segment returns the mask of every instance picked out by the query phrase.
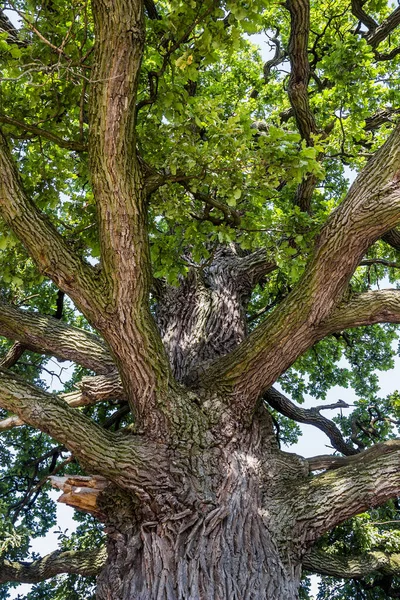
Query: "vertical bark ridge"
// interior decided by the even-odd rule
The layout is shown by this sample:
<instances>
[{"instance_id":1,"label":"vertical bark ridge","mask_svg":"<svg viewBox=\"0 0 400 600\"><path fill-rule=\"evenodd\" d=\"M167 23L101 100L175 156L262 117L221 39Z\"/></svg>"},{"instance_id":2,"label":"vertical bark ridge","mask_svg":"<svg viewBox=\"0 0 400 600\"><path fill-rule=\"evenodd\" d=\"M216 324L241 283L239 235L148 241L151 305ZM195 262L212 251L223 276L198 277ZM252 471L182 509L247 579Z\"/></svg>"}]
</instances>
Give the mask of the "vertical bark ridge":
<instances>
[{"instance_id":1,"label":"vertical bark ridge","mask_svg":"<svg viewBox=\"0 0 400 600\"><path fill-rule=\"evenodd\" d=\"M130 405L138 422L155 432L165 430L166 424L161 408L161 399L166 393L171 376L161 341L149 309L150 263L143 178L135 147L135 104L145 36L143 6L142 0L93 0L92 5L94 15L96 40L93 79L90 100L89 158L92 184L98 213L101 249L101 261L104 280L104 304L105 324L101 331L109 344L117 362Z\"/></svg>"},{"instance_id":2,"label":"vertical bark ridge","mask_svg":"<svg viewBox=\"0 0 400 600\"><path fill-rule=\"evenodd\" d=\"M206 363L234 349L247 335L245 307L252 288L265 270L273 270L276 266L266 262L265 252L260 252L255 257L249 256L243 259L237 256L234 250L224 247L217 252L212 263L203 270L192 270L178 288L168 287L159 301L156 312L156 318L169 359L173 373L179 381L189 381L191 372L199 365Z\"/></svg>"}]
</instances>

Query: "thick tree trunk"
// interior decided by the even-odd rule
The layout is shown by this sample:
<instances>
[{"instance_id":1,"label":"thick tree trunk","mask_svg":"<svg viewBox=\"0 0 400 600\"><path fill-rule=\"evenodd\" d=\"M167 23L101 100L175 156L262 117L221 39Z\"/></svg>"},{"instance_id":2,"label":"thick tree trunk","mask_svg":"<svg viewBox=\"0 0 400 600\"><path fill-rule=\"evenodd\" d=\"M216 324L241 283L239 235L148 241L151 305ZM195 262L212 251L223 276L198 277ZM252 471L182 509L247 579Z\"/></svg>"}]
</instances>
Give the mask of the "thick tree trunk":
<instances>
[{"instance_id":1,"label":"thick tree trunk","mask_svg":"<svg viewBox=\"0 0 400 600\"><path fill-rule=\"evenodd\" d=\"M292 515L283 511L280 500L296 478L304 475L304 465L298 457L281 453L277 447L268 413L261 407L262 415L249 430L239 431L232 418L226 418L225 438L202 449L188 439L181 449L171 448L171 477L176 486L138 503L133 496L117 494L115 488L110 488L101 496L100 509L107 515L108 561L98 580L97 599L102 600L209 600L278 599L293 600L297 599L301 571L299 558L295 556L295 543L283 533L291 529Z\"/></svg>"}]
</instances>

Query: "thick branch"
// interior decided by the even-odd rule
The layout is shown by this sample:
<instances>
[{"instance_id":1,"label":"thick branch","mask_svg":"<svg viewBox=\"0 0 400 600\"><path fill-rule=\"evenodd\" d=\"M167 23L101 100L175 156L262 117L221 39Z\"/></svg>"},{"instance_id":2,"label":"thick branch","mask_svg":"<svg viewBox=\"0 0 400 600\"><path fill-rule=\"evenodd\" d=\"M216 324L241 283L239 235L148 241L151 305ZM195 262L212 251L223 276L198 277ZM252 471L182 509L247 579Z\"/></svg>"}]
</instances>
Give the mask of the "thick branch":
<instances>
[{"instance_id":1,"label":"thick branch","mask_svg":"<svg viewBox=\"0 0 400 600\"><path fill-rule=\"evenodd\" d=\"M96 549L81 551L56 551L30 563L26 562L17 562L6 560L0 560L0 584L8 582L15 582L31 584L37 583L63 573L74 574L85 576L93 576L98 574L104 565L107 555L105 547L101 547Z\"/></svg>"},{"instance_id":2,"label":"thick branch","mask_svg":"<svg viewBox=\"0 0 400 600\"><path fill-rule=\"evenodd\" d=\"M161 486L168 487L168 461L162 446L143 441L143 437L124 433L119 434L104 430L90 419L67 405L64 401L33 386L28 384L21 378L0 369L0 407L11 411L17 415L26 423L48 434L69 450L86 470L101 475L120 486L133 490L140 497L142 493L152 493Z\"/></svg>"},{"instance_id":3,"label":"thick branch","mask_svg":"<svg viewBox=\"0 0 400 600\"><path fill-rule=\"evenodd\" d=\"M344 441L342 434L336 425L330 420L324 417L320 414L320 410L324 408L329 408L329 406L316 407L308 409L304 409L292 402L276 389L271 388L264 394L264 398L270 406L285 416L298 422L313 425L325 433L329 438L333 447L340 452L346 455L352 455L357 453L358 451ZM334 406L334 408L349 406L345 403L341 401Z\"/></svg>"},{"instance_id":4,"label":"thick branch","mask_svg":"<svg viewBox=\"0 0 400 600\"><path fill-rule=\"evenodd\" d=\"M389 289L366 292L355 296L349 301L338 306L328 320L321 324L320 328L323 335L354 327L369 325L385 322L396 323L400 323L400 290Z\"/></svg>"},{"instance_id":5,"label":"thick branch","mask_svg":"<svg viewBox=\"0 0 400 600\"><path fill-rule=\"evenodd\" d=\"M132 410L143 427L149 426L155 434L159 428L165 429L165 421L156 395L164 393L168 383L169 367L161 341L148 305L151 278L149 248L147 232L145 196L142 168L135 151L135 103L145 34L144 29L143 3L139 0L123 0L116 3L111 0L93 0L92 5L95 24L96 46L90 104L89 136L90 142L89 154L92 183L98 212L103 273L106 281L106 313L104 322L97 327L108 343L116 359Z\"/></svg>"},{"instance_id":6,"label":"thick branch","mask_svg":"<svg viewBox=\"0 0 400 600\"><path fill-rule=\"evenodd\" d=\"M393 123L395 117L399 115L400 109L396 108L386 108L381 110L380 110L372 116L365 119L365 131L372 131L378 128L385 123Z\"/></svg>"},{"instance_id":7,"label":"thick branch","mask_svg":"<svg viewBox=\"0 0 400 600\"><path fill-rule=\"evenodd\" d=\"M291 70L288 87L288 95L301 136L306 140L309 145L312 145L312 134L316 132L316 126L314 116L310 107L307 88L309 83L310 71L308 56L308 41L310 26L310 11L309 0L288 0L286 5L289 10L291 19L291 27L288 50L291 66Z\"/></svg>"},{"instance_id":8,"label":"thick branch","mask_svg":"<svg viewBox=\"0 0 400 600\"><path fill-rule=\"evenodd\" d=\"M329 218L317 239L313 255L299 283L272 314L241 344L231 353L223 357L210 366L204 375L199 374L206 386L215 385L231 386L233 393L228 401L240 403L241 408L247 407L251 411L257 399L295 360L325 334L327 328L319 324L328 322L345 290L352 275L369 246L385 233L396 225L400 218L400 126L398 126L384 145L367 164L354 183L345 199Z\"/></svg>"},{"instance_id":9,"label":"thick branch","mask_svg":"<svg viewBox=\"0 0 400 600\"><path fill-rule=\"evenodd\" d=\"M258 250L238 259L238 263L235 269L239 272L239 276L244 275L249 279L249 284L252 288L266 275L272 272L278 268L275 262L268 257L265 249L260 249Z\"/></svg>"},{"instance_id":10,"label":"thick branch","mask_svg":"<svg viewBox=\"0 0 400 600\"><path fill-rule=\"evenodd\" d=\"M94 335L88 332L68 325L53 317L23 310L12 306L0 300L0 335L12 340L20 341L28 348L38 352L52 355L62 360L70 360L79 364L100 374L106 374L115 369L115 365L104 343Z\"/></svg>"},{"instance_id":11,"label":"thick branch","mask_svg":"<svg viewBox=\"0 0 400 600\"><path fill-rule=\"evenodd\" d=\"M91 322L96 322L95 317L97 313L95 300L99 294L94 269L73 252L71 248L50 222L25 195L20 177L17 172L4 136L0 132L0 170L2 175L0 181L0 214L24 245L42 272L53 280L59 288L68 293L88 317L93 317Z\"/></svg>"},{"instance_id":12,"label":"thick branch","mask_svg":"<svg viewBox=\"0 0 400 600\"><path fill-rule=\"evenodd\" d=\"M354 16L369 30L373 31L379 26L375 19L366 13L363 7L364 2L361 0L351 0L351 9Z\"/></svg>"},{"instance_id":13,"label":"thick branch","mask_svg":"<svg viewBox=\"0 0 400 600\"><path fill-rule=\"evenodd\" d=\"M314 477L307 483L293 490L293 496L290 501L296 506L295 510L297 514L297 526L306 536L307 542L313 542L325 532L347 519L368 509L382 504L400 493L400 440L391 440L377 445L354 456L346 457L343 461L347 462L343 467L328 471Z\"/></svg>"},{"instance_id":14,"label":"thick branch","mask_svg":"<svg viewBox=\"0 0 400 600\"><path fill-rule=\"evenodd\" d=\"M343 579L352 578L361 578L371 574L394 575L400 576L400 554L375 551L366 553L362 555L348 556L342 556L314 549L303 558L303 567L311 572Z\"/></svg>"},{"instance_id":15,"label":"thick branch","mask_svg":"<svg viewBox=\"0 0 400 600\"><path fill-rule=\"evenodd\" d=\"M87 150L87 146L81 142L70 140L65 140L50 132L42 129L34 125L8 117L4 115L0 115L0 123L12 125L35 135L49 140L56 144L58 146L69 150L81 152Z\"/></svg>"},{"instance_id":16,"label":"thick branch","mask_svg":"<svg viewBox=\"0 0 400 600\"><path fill-rule=\"evenodd\" d=\"M369 44L375 49L382 41L386 39L389 35L400 23L400 7L397 7L384 21L369 34L366 37Z\"/></svg>"},{"instance_id":17,"label":"thick branch","mask_svg":"<svg viewBox=\"0 0 400 600\"><path fill-rule=\"evenodd\" d=\"M120 401L125 400L124 391L118 373L112 373L106 376L101 375L93 377L84 377L81 382L77 384L80 390L63 394L57 396L71 407L76 408L93 404L104 401ZM12 416L0 421L0 431L6 431L26 424L22 419L16 416Z\"/></svg>"}]
</instances>

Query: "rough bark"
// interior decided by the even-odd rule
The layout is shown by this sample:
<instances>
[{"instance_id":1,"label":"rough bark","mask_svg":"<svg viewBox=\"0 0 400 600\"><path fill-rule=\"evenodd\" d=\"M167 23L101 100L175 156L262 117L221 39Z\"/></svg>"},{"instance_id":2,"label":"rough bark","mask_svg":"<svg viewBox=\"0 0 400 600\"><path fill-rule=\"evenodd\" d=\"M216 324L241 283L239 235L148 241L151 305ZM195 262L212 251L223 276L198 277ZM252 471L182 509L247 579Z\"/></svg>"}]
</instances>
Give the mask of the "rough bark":
<instances>
[{"instance_id":1,"label":"rough bark","mask_svg":"<svg viewBox=\"0 0 400 600\"><path fill-rule=\"evenodd\" d=\"M159 335L150 312L148 300L151 282L144 185L144 178L141 165L136 155L135 132L135 102L145 35L143 5L139 0L114 2L94 0L92 6L95 24L96 42L93 79L90 104L89 154L92 183L98 214L101 246L102 274L106 283L103 310L105 321L99 327L115 356L133 413L155 434L166 430L166 419L161 400L167 389L169 367Z\"/></svg>"},{"instance_id":2,"label":"rough bark","mask_svg":"<svg viewBox=\"0 0 400 600\"><path fill-rule=\"evenodd\" d=\"M100 374L106 374L115 369L115 365L105 344L96 336L83 330L68 325L53 317L34 312L22 310L0 300L0 335L12 340L19 341L29 349L40 353L49 354L63 360L70 360L96 372Z\"/></svg>"},{"instance_id":3,"label":"rough bark","mask_svg":"<svg viewBox=\"0 0 400 600\"><path fill-rule=\"evenodd\" d=\"M305 556L303 560L303 567L312 572L339 578L361 578L372 574L393 575L400 575L400 555L397 553L391 553L376 551L354 556L342 556L314 549L310 553Z\"/></svg>"},{"instance_id":4,"label":"rough bark","mask_svg":"<svg viewBox=\"0 0 400 600\"><path fill-rule=\"evenodd\" d=\"M279 472L288 483L305 467L298 459L282 461L277 451L268 419L260 429L259 422L249 431L238 437L227 437L224 447L199 451L192 447L190 455L181 451L174 451L174 473L180 485L173 490L173 496L163 497L159 507L154 506L152 514L143 514L142 507L136 507L129 496L117 494L108 487L102 501L102 509L107 514L108 548L108 562L98 581L98 599L102 599L210 598L240 599L245 598L264 599L281 598L296 599L300 573L299 564L292 561L292 551L289 544L278 547L274 538L276 523L275 515L263 509L270 496L268 481ZM265 443L276 450L265 457Z\"/></svg>"},{"instance_id":5,"label":"rough bark","mask_svg":"<svg viewBox=\"0 0 400 600\"><path fill-rule=\"evenodd\" d=\"M136 99L144 41L143 3L138 0L92 0L96 43L91 79L89 130L89 168L99 221L101 263L94 269L73 252L61 235L26 196L4 138L0 137L0 212L45 274L70 295L108 345L87 333L79 332L53 319L1 305L0 332L32 349L77 361L100 375L83 382L80 391L57 399L6 371L0 371L0 407L15 413L20 420L48 434L71 451L88 474L86 479L70 478L56 481L65 492L63 500L106 521L107 559L98 581L98 600L215 599L296 600L303 556L319 536L341 521L400 493L399 441L391 441L352 457L303 459L278 449L271 419L260 398L295 359L325 335L344 328L382 321L398 322L398 291L373 292L345 300L349 281L369 246L396 226L400 218L400 126L372 158L320 232L303 276L286 298L252 334L247 336L246 305L254 285L277 267L263 249L241 257L235 247L220 248L202 269L192 269L178 288L160 287L154 319L149 307L151 275L147 229L147 194L156 186L136 152ZM306 92L311 68L308 62L309 0L291 0L286 3L291 16L289 97L300 133L310 146L317 129ZM135 425L117 433L103 430L73 406L109 399L126 399L134 415ZM32 565L3 564L0 576L20 581L74 568L54 557ZM290 415L313 421L330 436L345 455L354 452L316 410L303 412L269 392L270 401ZM397 23L396 10L383 25L371 28L372 46ZM298 191L298 203L307 211L314 184L309 178ZM156 10L148 0L146 10L156 18ZM309 472L316 468L329 470L314 477ZM361 4L353 1L353 9L360 14Z\"/></svg>"},{"instance_id":6,"label":"rough bark","mask_svg":"<svg viewBox=\"0 0 400 600\"><path fill-rule=\"evenodd\" d=\"M32 562L20 562L5 560L0 560L0 584L9 581L13 581L21 583L34 584L63 573L74 574L85 576L90 576L97 575L104 564L106 557L105 548L99 549L80 551L57 551Z\"/></svg>"}]
</instances>

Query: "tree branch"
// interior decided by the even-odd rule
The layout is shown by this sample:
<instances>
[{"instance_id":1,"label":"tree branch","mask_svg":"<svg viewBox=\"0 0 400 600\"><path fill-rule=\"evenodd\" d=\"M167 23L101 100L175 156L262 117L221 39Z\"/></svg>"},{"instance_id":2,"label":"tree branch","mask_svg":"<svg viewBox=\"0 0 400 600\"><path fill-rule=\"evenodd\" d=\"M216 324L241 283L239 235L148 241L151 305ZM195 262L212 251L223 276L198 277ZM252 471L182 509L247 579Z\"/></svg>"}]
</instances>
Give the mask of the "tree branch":
<instances>
[{"instance_id":1,"label":"tree branch","mask_svg":"<svg viewBox=\"0 0 400 600\"><path fill-rule=\"evenodd\" d=\"M108 343L116 359L132 410L142 427L149 427L155 434L158 428L165 431L165 416L161 414L162 405L157 399L158 394L164 394L171 378L169 366L162 343L149 307L149 294L152 281L146 218L146 200L143 169L135 151L135 106L145 34L143 4L140 0L123 0L117 3L110 0L92 0L96 39L93 80L90 97L89 126L89 159L94 195L98 212L103 275L106 282L106 296L103 307L104 322L97 327Z\"/></svg>"},{"instance_id":2,"label":"tree branch","mask_svg":"<svg viewBox=\"0 0 400 600\"><path fill-rule=\"evenodd\" d=\"M26 423L48 434L69 450L79 462L85 470L102 476L121 487L132 490L140 498L162 487L166 490L169 486L169 460L163 446L143 440L143 436L136 436L130 433L114 433L103 429L83 414L67 405L64 401L33 386L28 384L21 378L0 369L0 407L11 411L17 415Z\"/></svg>"},{"instance_id":3,"label":"tree branch","mask_svg":"<svg viewBox=\"0 0 400 600\"><path fill-rule=\"evenodd\" d=\"M351 0L351 10L354 16L369 30L374 31L378 27L378 23L376 22L374 18L369 15L364 11L363 6L364 2L361 0Z\"/></svg>"},{"instance_id":4,"label":"tree branch","mask_svg":"<svg viewBox=\"0 0 400 600\"><path fill-rule=\"evenodd\" d=\"M396 323L400 323L400 290L390 289L366 292L355 296L349 301L341 304L325 322L321 323L320 329L323 336L327 335L331 333L354 327L369 325L385 322Z\"/></svg>"},{"instance_id":5,"label":"tree branch","mask_svg":"<svg viewBox=\"0 0 400 600\"><path fill-rule=\"evenodd\" d=\"M24 245L42 273L51 278L59 288L68 293L85 314L92 322L96 323L97 309L96 299L99 295L98 287L94 269L73 252L71 248L50 222L25 195L21 181L16 169L5 138L0 131L0 168L2 175L0 182L0 214Z\"/></svg>"},{"instance_id":6,"label":"tree branch","mask_svg":"<svg viewBox=\"0 0 400 600\"><path fill-rule=\"evenodd\" d=\"M400 23L400 7L397 7L385 20L370 33L366 37L368 44L375 48L384 40L388 37L388 36Z\"/></svg>"},{"instance_id":7,"label":"tree branch","mask_svg":"<svg viewBox=\"0 0 400 600\"><path fill-rule=\"evenodd\" d=\"M361 578L371 574L394 575L400 575L400 554L375 551L353 556L342 556L316 549L312 549L308 554L304 556L302 563L304 568L312 572L343 579L354 578Z\"/></svg>"},{"instance_id":8,"label":"tree branch","mask_svg":"<svg viewBox=\"0 0 400 600\"><path fill-rule=\"evenodd\" d=\"M352 275L369 246L385 233L396 225L400 218L400 126L398 126L386 142L360 173L343 202L331 215L318 236L313 254L300 281L274 312L249 335L235 350L214 362L202 373L198 373L200 385L223 386L225 391L230 388L229 403L239 403L244 418L247 410L249 417L257 400L295 360L326 333L327 328L319 324L328 322L345 290Z\"/></svg>"},{"instance_id":9,"label":"tree branch","mask_svg":"<svg viewBox=\"0 0 400 600\"><path fill-rule=\"evenodd\" d=\"M104 343L96 336L86 331L68 325L53 317L23 310L12 306L0 300L0 335L12 340L20 342L33 351L52 355L62 360L70 360L79 364L100 374L105 374L115 370L115 365Z\"/></svg>"},{"instance_id":10,"label":"tree branch","mask_svg":"<svg viewBox=\"0 0 400 600\"><path fill-rule=\"evenodd\" d=\"M297 486L293 492L287 494L290 503L295 506L294 510L297 515L297 534L306 536L305 541L312 543L325 532L347 519L364 511L382 504L400 493L400 440L391 440L376 445L354 456L349 456L342 460L344 466L323 473L314 477L305 484Z\"/></svg>"},{"instance_id":11,"label":"tree branch","mask_svg":"<svg viewBox=\"0 0 400 600\"><path fill-rule=\"evenodd\" d=\"M117 372L104 376L102 375L94 377L85 377L76 385L80 390L58 395L56 396L64 401L68 405L73 408L91 405L103 401L126 401L121 381ZM12 416L0 421L0 431L5 431L27 424L22 419L16 416Z\"/></svg>"},{"instance_id":12,"label":"tree branch","mask_svg":"<svg viewBox=\"0 0 400 600\"><path fill-rule=\"evenodd\" d=\"M308 41L310 26L310 11L309 0L288 0L286 5L290 13L291 21L291 28L288 47L288 52L291 65L291 71L288 86L288 95L301 136L306 140L308 145L313 145L312 136L317 130L314 117L310 107L307 88L309 83L310 71L308 56Z\"/></svg>"},{"instance_id":13,"label":"tree branch","mask_svg":"<svg viewBox=\"0 0 400 600\"><path fill-rule=\"evenodd\" d=\"M6 560L0 560L0 584L8 582L15 582L31 584L37 583L63 573L74 574L85 576L93 576L98 574L102 568L107 558L106 547L101 547L95 549L80 551L56 551L32 562L18 562Z\"/></svg>"},{"instance_id":14,"label":"tree branch","mask_svg":"<svg viewBox=\"0 0 400 600\"><path fill-rule=\"evenodd\" d=\"M8 117L4 115L0 115L0 123L3 123L17 127L33 134L36 136L44 138L54 143L58 146L73 151L82 152L87 150L87 145L79 141L65 140L50 132L42 129L34 125Z\"/></svg>"},{"instance_id":15,"label":"tree branch","mask_svg":"<svg viewBox=\"0 0 400 600\"><path fill-rule=\"evenodd\" d=\"M324 417L320 414L320 410L330 408L349 407L345 402L340 401L334 405L327 406L315 407L308 409L304 409L292 402L275 388L270 388L263 396L267 403L273 408L285 416L298 422L313 425L325 433L329 438L333 447L340 452L346 455L351 455L355 454L359 451L346 442L337 426L330 420Z\"/></svg>"},{"instance_id":16,"label":"tree branch","mask_svg":"<svg viewBox=\"0 0 400 600\"><path fill-rule=\"evenodd\" d=\"M267 253L265 249L260 249L238 259L237 269L240 275L244 275L249 278L249 284L251 288L254 288L257 283L266 275L274 271L278 268L275 262L268 258Z\"/></svg>"}]
</instances>

